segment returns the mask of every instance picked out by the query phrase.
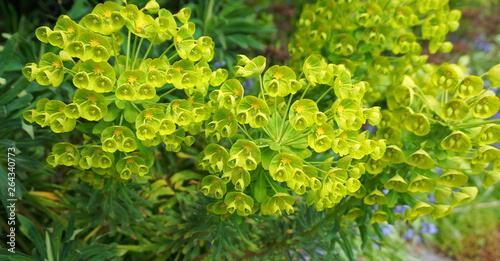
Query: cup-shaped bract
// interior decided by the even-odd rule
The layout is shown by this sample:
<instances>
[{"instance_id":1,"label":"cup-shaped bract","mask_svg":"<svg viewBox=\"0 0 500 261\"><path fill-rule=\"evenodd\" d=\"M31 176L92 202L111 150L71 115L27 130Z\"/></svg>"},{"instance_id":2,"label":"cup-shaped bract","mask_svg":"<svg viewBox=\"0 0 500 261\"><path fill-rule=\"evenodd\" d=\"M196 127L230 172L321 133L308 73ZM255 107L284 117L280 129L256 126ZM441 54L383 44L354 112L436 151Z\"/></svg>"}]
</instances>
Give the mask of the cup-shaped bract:
<instances>
[{"instance_id":1,"label":"cup-shaped bract","mask_svg":"<svg viewBox=\"0 0 500 261\"><path fill-rule=\"evenodd\" d=\"M249 124L253 128L259 128L268 124L270 112L269 108L266 102L260 98L253 96L244 96L239 103L236 109L236 118L239 123L244 124Z\"/></svg>"},{"instance_id":2,"label":"cup-shaped bract","mask_svg":"<svg viewBox=\"0 0 500 261\"><path fill-rule=\"evenodd\" d=\"M227 189L226 185L222 180L222 179L214 175L208 175L203 178L201 183L201 187L200 191L206 196L209 194L213 194L217 199L222 199L226 193Z\"/></svg>"},{"instance_id":3,"label":"cup-shaped bract","mask_svg":"<svg viewBox=\"0 0 500 261\"><path fill-rule=\"evenodd\" d=\"M436 219L449 215L450 212L451 214L451 210L452 208L448 205L434 204L434 210L432 213L433 218Z\"/></svg>"},{"instance_id":4,"label":"cup-shaped bract","mask_svg":"<svg viewBox=\"0 0 500 261\"><path fill-rule=\"evenodd\" d=\"M482 185L483 183L484 188L488 188L496 184L500 181L500 171L496 170L492 170L494 171L486 171L484 176L482 180Z\"/></svg>"},{"instance_id":5,"label":"cup-shaped bract","mask_svg":"<svg viewBox=\"0 0 500 261\"><path fill-rule=\"evenodd\" d=\"M284 152L278 154L273 157L270 163L269 168L269 172L272 178L278 182L282 182L292 180L294 173L296 169L303 170L303 165L302 160L298 157L294 155L289 153Z\"/></svg>"},{"instance_id":6,"label":"cup-shaped bract","mask_svg":"<svg viewBox=\"0 0 500 261\"><path fill-rule=\"evenodd\" d=\"M456 152L461 152L466 151L470 149L472 145L470 138L464 133L460 131L456 131L454 132L443 139L440 144L444 149L449 149Z\"/></svg>"},{"instance_id":7,"label":"cup-shaped bract","mask_svg":"<svg viewBox=\"0 0 500 261\"><path fill-rule=\"evenodd\" d=\"M459 82L459 77L457 72L454 68L447 64L443 64L437 68L432 74L431 76L431 80L434 86L436 86L445 91L451 91L456 87Z\"/></svg>"},{"instance_id":8,"label":"cup-shaped bract","mask_svg":"<svg viewBox=\"0 0 500 261\"><path fill-rule=\"evenodd\" d=\"M319 153L329 150L332 146L332 142L335 138L335 133L332 126L328 124L323 124L319 126L317 125L312 127L308 134L308 145L314 150Z\"/></svg>"},{"instance_id":9,"label":"cup-shaped bract","mask_svg":"<svg viewBox=\"0 0 500 261\"><path fill-rule=\"evenodd\" d=\"M377 4L372 2L369 2L365 3L361 6L356 14L356 20L359 25L363 27L369 28L377 26L382 22L382 17L380 16L382 13L382 8Z\"/></svg>"},{"instance_id":10,"label":"cup-shaped bract","mask_svg":"<svg viewBox=\"0 0 500 261\"><path fill-rule=\"evenodd\" d=\"M282 66L274 65L267 70L264 75L263 81L264 89L267 95L274 97L278 96L280 97L284 97L290 94L296 93L301 87L301 83L296 80L296 75L294 71L290 68L286 66Z\"/></svg>"},{"instance_id":11,"label":"cup-shaped bract","mask_svg":"<svg viewBox=\"0 0 500 261\"><path fill-rule=\"evenodd\" d=\"M238 55L237 58L237 66L234 67L235 76L238 77L254 77L259 75L264 71L266 63L266 58L262 56L258 56L250 60L249 58L244 55Z\"/></svg>"},{"instance_id":12,"label":"cup-shaped bract","mask_svg":"<svg viewBox=\"0 0 500 261\"><path fill-rule=\"evenodd\" d=\"M418 175L418 176L414 178L411 182L408 187L408 191L413 192L420 192L425 193L430 192L434 190L436 186L436 180L422 175Z\"/></svg>"},{"instance_id":13,"label":"cup-shaped bract","mask_svg":"<svg viewBox=\"0 0 500 261\"><path fill-rule=\"evenodd\" d=\"M382 223L386 222L389 218L389 214L382 210L378 210L374 212L370 220L370 223Z\"/></svg>"},{"instance_id":14,"label":"cup-shaped bract","mask_svg":"<svg viewBox=\"0 0 500 261\"><path fill-rule=\"evenodd\" d=\"M77 89L73 97L73 103L78 104L81 110L80 116L85 119L92 121L97 121L101 119L106 115L108 110L106 98L101 94L90 90L82 89Z\"/></svg>"},{"instance_id":15,"label":"cup-shaped bract","mask_svg":"<svg viewBox=\"0 0 500 261\"><path fill-rule=\"evenodd\" d=\"M224 82L220 88L220 92L218 94L218 100L219 106L223 106L224 108L229 109L235 108L242 98L244 93L244 89L240 81L239 81L235 79L231 79L224 81Z\"/></svg>"},{"instance_id":16,"label":"cup-shaped bract","mask_svg":"<svg viewBox=\"0 0 500 261\"><path fill-rule=\"evenodd\" d=\"M55 166L59 165L72 166L77 165L80 157L80 154L75 145L65 142L60 142L53 145L51 152L47 158L47 163L55 167Z\"/></svg>"},{"instance_id":17,"label":"cup-shaped bract","mask_svg":"<svg viewBox=\"0 0 500 261\"><path fill-rule=\"evenodd\" d=\"M227 210L229 213L233 213L236 211L238 215L242 216L246 216L254 212L254 203L253 199L249 196L241 192L228 192L224 200L224 202L227 206Z\"/></svg>"},{"instance_id":18,"label":"cup-shaped bract","mask_svg":"<svg viewBox=\"0 0 500 261\"><path fill-rule=\"evenodd\" d=\"M388 199L384 194L384 193L377 189L376 189L373 191L365 197L364 198L363 202L368 205L373 205L377 204L380 205L384 205L388 203Z\"/></svg>"},{"instance_id":19,"label":"cup-shaped bract","mask_svg":"<svg viewBox=\"0 0 500 261\"><path fill-rule=\"evenodd\" d=\"M227 163L229 167L234 168L238 166L243 167L248 170L253 170L257 168L257 164L261 162L261 154L260 150L257 145L253 142L248 140L240 139L235 142L232 146L230 150L230 156Z\"/></svg>"},{"instance_id":20,"label":"cup-shaped bract","mask_svg":"<svg viewBox=\"0 0 500 261\"><path fill-rule=\"evenodd\" d=\"M419 149L408 157L407 159L407 163L420 169L430 169L434 167L434 160L427 152L422 149Z\"/></svg>"},{"instance_id":21,"label":"cup-shaped bract","mask_svg":"<svg viewBox=\"0 0 500 261\"><path fill-rule=\"evenodd\" d=\"M457 170L450 169L445 173L438 178L437 183L451 188L460 187L466 184L468 180L468 176Z\"/></svg>"},{"instance_id":22,"label":"cup-shaped bract","mask_svg":"<svg viewBox=\"0 0 500 261\"><path fill-rule=\"evenodd\" d=\"M352 54L356 51L357 45L357 41L355 37L350 34L345 33L341 33L333 36L331 41L330 42L330 50L337 55L348 56Z\"/></svg>"},{"instance_id":23,"label":"cup-shaped bract","mask_svg":"<svg viewBox=\"0 0 500 261\"><path fill-rule=\"evenodd\" d=\"M107 61L110 57L112 47L108 39L102 35L98 34L88 31L82 33L77 35L74 40L83 43L84 47L83 55L79 58L84 61L91 59L95 62L100 62ZM68 53L71 55L74 50L78 56L81 52L79 46L73 46L74 48L78 47L78 49L73 49L67 48Z\"/></svg>"},{"instance_id":24,"label":"cup-shaped bract","mask_svg":"<svg viewBox=\"0 0 500 261\"><path fill-rule=\"evenodd\" d=\"M408 184L405 179L398 174L389 179L384 185L384 188L389 189L391 189L401 193L403 193L407 192Z\"/></svg>"},{"instance_id":25,"label":"cup-shaped bract","mask_svg":"<svg viewBox=\"0 0 500 261\"><path fill-rule=\"evenodd\" d=\"M250 178L251 180L250 174L246 168L238 166L234 168L232 168L228 167L224 169L224 173L221 177L221 178L224 183L228 183L230 180L234 186L236 190L240 191L244 191L244 190L250 183Z\"/></svg>"},{"instance_id":26,"label":"cup-shaped bract","mask_svg":"<svg viewBox=\"0 0 500 261\"><path fill-rule=\"evenodd\" d=\"M387 161L381 159L377 160L370 158L367 163L366 166L366 171L371 174L376 175L382 173L382 172L385 168L387 165Z\"/></svg>"},{"instance_id":27,"label":"cup-shaped bract","mask_svg":"<svg viewBox=\"0 0 500 261\"><path fill-rule=\"evenodd\" d=\"M289 117L290 123L293 128L297 130L304 130L314 124L314 116L319 110L316 103L312 100L308 99L300 99L292 104L291 108L290 106Z\"/></svg>"},{"instance_id":28,"label":"cup-shaped bract","mask_svg":"<svg viewBox=\"0 0 500 261\"><path fill-rule=\"evenodd\" d=\"M476 96L482 91L484 87L484 83L482 79L480 77L476 76L468 76L463 79L462 80L458 86L457 93L461 98L475 97Z\"/></svg>"},{"instance_id":29,"label":"cup-shaped bract","mask_svg":"<svg viewBox=\"0 0 500 261\"><path fill-rule=\"evenodd\" d=\"M327 84L331 82L333 78L334 74L334 70L333 63L331 66L327 64L325 58L317 54L313 54L308 57L304 62L302 70L307 80L314 86L318 83L321 84Z\"/></svg>"},{"instance_id":30,"label":"cup-shaped bract","mask_svg":"<svg viewBox=\"0 0 500 261\"><path fill-rule=\"evenodd\" d=\"M199 158L200 162L199 164L201 168L213 173L221 172L224 168L226 166L229 155L225 148L220 145L213 143L211 143L204 149L202 153L199 154Z\"/></svg>"},{"instance_id":31,"label":"cup-shaped bract","mask_svg":"<svg viewBox=\"0 0 500 261\"><path fill-rule=\"evenodd\" d=\"M500 125L494 124L487 124L483 125L480 132L478 136L478 141L480 146L488 144L492 144L498 142L500 142Z\"/></svg>"},{"instance_id":32,"label":"cup-shaped bract","mask_svg":"<svg viewBox=\"0 0 500 261\"><path fill-rule=\"evenodd\" d=\"M490 68L486 74L486 77L491 86L498 86L499 83L500 85L500 64L498 64Z\"/></svg>"},{"instance_id":33,"label":"cup-shaped bract","mask_svg":"<svg viewBox=\"0 0 500 261\"><path fill-rule=\"evenodd\" d=\"M418 113L413 113L407 116L404 120L404 127L418 136L423 136L427 135L430 131L430 123L426 116L424 114Z\"/></svg>"},{"instance_id":34,"label":"cup-shaped bract","mask_svg":"<svg viewBox=\"0 0 500 261\"><path fill-rule=\"evenodd\" d=\"M103 145L102 147L105 152L109 152L113 153L117 150L124 152L130 152L136 150L137 146L134 133L128 128L124 126L110 126L103 130L101 134L101 142Z\"/></svg>"},{"instance_id":35,"label":"cup-shaped bract","mask_svg":"<svg viewBox=\"0 0 500 261\"><path fill-rule=\"evenodd\" d=\"M478 118L488 118L494 115L499 111L500 107L500 98L496 96L490 95L492 96L485 96L478 100L473 106L473 115Z\"/></svg>"},{"instance_id":36,"label":"cup-shaped bract","mask_svg":"<svg viewBox=\"0 0 500 261\"><path fill-rule=\"evenodd\" d=\"M141 157L137 156L126 156L117 161L116 166L116 171L121 175L119 176L123 179L129 179L133 173L142 176L146 174L149 173L149 168L147 167L145 162Z\"/></svg>"},{"instance_id":37,"label":"cup-shaped bract","mask_svg":"<svg viewBox=\"0 0 500 261\"><path fill-rule=\"evenodd\" d=\"M443 118L446 119L455 121L459 121L464 118L466 117L469 112L469 108L466 102L462 100L458 99L452 99L445 104L442 109Z\"/></svg>"},{"instance_id":38,"label":"cup-shaped bract","mask_svg":"<svg viewBox=\"0 0 500 261\"><path fill-rule=\"evenodd\" d=\"M273 215L280 216L282 215L282 211L284 211L289 215L293 213L294 212L293 205L295 201L294 197L288 194L284 193L276 193L273 197L269 197L264 200L261 207L262 213L262 214L267 215Z\"/></svg>"},{"instance_id":39,"label":"cup-shaped bract","mask_svg":"<svg viewBox=\"0 0 500 261\"><path fill-rule=\"evenodd\" d=\"M488 163L492 162L496 160L500 157L500 150L494 147L486 145L484 145L480 147L474 152L471 162L474 164L481 163Z\"/></svg>"},{"instance_id":40,"label":"cup-shaped bract","mask_svg":"<svg viewBox=\"0 0 500 261\"><path fill-rule=\"evenodd\" d=\"M64 78L64 65L61 57L51 52L48 52L41 56L40 61L38 66L39 70L35 78L39 84L44 85L52 85L55 87L59 86L62 82Z\"/></svg>"},{"instance_id":41,"label":"cup-shaped bract","mask_svg":"<svg viewBox=\"0 0 500 261\"><path fill-rule=\"evenodd\" d=\"M348 99L337 99L332 106L332 110L334 113L334 119L340 129L347 130L355 130L355 131L359 130L366 121L359 101L352 100Z\"/></svg>"},{"instance_id":42,"label":"cup-shaped bract","mask_svg":"<svg viewBox=\"0 0 500 261\"><path fill-rule=\"evenodd\" d=\"M110 35L111 33L119 31L123 26L125 24L125 20L122 16L120 12L124 7L114 2L110 1L105 1L107 2L97 4L92 11L92 13L83 17L82 19L85 25L94 31L106 35Z\"/></svg>"},{"instance_id":43,"label":"cup-shaped bract","mask_svg":"<svg viewBox=\"0 0 500 261\"><path fill-rule=\"evenodd\" d=\"M107 62L95 62L92 60L87 60L79 65L77 74L74 76L73 81L76 87L86 89L93 90L99 93L105 93L111 91L115 83L116 79L116 75L115 71L111 65Z\"/></svg>"},{"instance_id":44,"label":"cup-shaped bract","mask_svg":"<svg viewBox=\"0 0 500 261\"><path fill-rule=\"evenodd\" d=\"M475 199L477 195L478 191L478 187L462 187L459 192L453 192L452 196L453 196L451 204L452 207L455 207L459 205L465 204Z\"/></svg>"}]
</instances>

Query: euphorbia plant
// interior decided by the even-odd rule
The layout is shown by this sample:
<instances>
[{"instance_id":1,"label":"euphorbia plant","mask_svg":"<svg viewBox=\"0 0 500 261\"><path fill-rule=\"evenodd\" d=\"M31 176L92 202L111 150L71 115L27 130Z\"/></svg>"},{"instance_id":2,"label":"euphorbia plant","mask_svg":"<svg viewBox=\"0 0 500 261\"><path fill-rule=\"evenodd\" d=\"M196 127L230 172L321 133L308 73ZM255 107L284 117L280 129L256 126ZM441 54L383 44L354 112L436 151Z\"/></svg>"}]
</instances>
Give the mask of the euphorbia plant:
<instances>
[{"instance_id":1,"label":"euphorbia plant","mask_svg":"<svg viewBox=\"0 0 500 261\"><path fill-rule=\"evenodd\" d=\"M268 67L264 56L250 58L241 54L234 69L237 79L229 79L225 69L212 70L209 64L214 55L212 38L204 36L194 39L195 25L189 21L190 9L182 9L174 15L151 0L143 9L131 4L120 5L110 1L98 5L78 23L65 16L59 18L54 28L40 27L36 32L38 39L60 49L59 53L49 52L42 56L40 62L27 64L23 71L26 77L43 85L59 86L63 81L70 81L76 89L71 101L40 100L35 109L26 112L23 118L59 133L78 129L82 134L82 143L61 142L54 145L46 161L52 166L65 165L78 169L80 179L99 189L107 181L122 182L149 174L154 167L156 150L180 152L189 147L201 148L197 155L190 155L206 176L199 181L199 190L212 199L206 208L223 219L233 215L292 215L297 201L304 197L307 204L341 219L375 223L392 222L401 217L391 209L398 204L413 207L403 215L407 221L432 213L436 218L446 215L452 207L468 202L476 196L478 188L467 184L468 175L484 172L484 185L490 186L499 180L500 151L490 145L500 141L497 120L482 120L498 112L500 100L484 87L482 77L463 76L457 66L444 64L436 68L425 63L414 35L399 30L419 22L410 7L390 5L396 12L389 25L378 31L385 21L378 5L368 2L357 13L356 20L349 20L346 32L330 35L319 34L317 41L326 41L333 54L306 53L294 67L275 65ZM368 58L357 71L356 59L349 60L361 38L370 45L382 47L389 36L397 40L390 43L394 54L408 54L393 60L380 56L371 59L367 47L359 50ZM371 71L390 75L392 69L407 62L409 66L384 79L387 89L381 96L373 95L381 82L370 80ZM326 18L332 17L333 7L340 1L320 1L317 6ZM241 78L256 78L258 90L252 95L245 94ZM429 34L426 26L421 31L443 50L449 49L439 34ZM493 87L498 85L498 67L494 67L486 75ZM323 24L306 9L302 24ZM372 105L372 100L386 99L387 109ZM356 10L354 1L347 1L345 10ZM151 49L166 46L158 56L152 54ZM348 205L331 212L341 201L349 201ZM447 26L453 27L456 19L452 17ZM433 171L438 167L443 170L442 175ZM428 194L434 194L435 202L428 199ZM374 134L368 126L377 126ZM360 33L350 27L366 30Z\"/></svg>"}]
</instances>

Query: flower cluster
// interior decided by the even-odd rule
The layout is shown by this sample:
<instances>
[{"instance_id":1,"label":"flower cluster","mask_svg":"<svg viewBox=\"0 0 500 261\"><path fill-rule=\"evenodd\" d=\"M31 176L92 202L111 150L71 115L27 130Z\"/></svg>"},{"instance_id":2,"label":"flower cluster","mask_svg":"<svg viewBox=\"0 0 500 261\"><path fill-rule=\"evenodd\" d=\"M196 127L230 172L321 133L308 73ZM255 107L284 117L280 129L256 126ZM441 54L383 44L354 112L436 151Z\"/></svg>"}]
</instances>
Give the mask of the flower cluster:
<instances>
[{"instance_id":1,"label":"flower cluster","mask_svg":"<svg viewBox=\"0 0 500 261\"><path fill-rule=\"evenodd\" d=\"M420 69L427 60L427 56L422 54L423 46L417 39L429 41L429 53L450 52L454 45L446 40L447 33L458 29L461 12L457 10L450 10L448 2L443 0L434 1L424 1L418 4L412 2L388 1L382 5L379 1L347 1L321 0L316 3L306 5L299 19L295 37L289 44L290 52L293 58L292 64L296 67L300 66L300 60L304 59L313 53L320 52L331 62L335 64L344 64L354 75L358 79L362 79L369 82L373 89L369 91L365 98L373 101L385 98L380 95L394 82L400 82L406 74L413 73Z\"/></svg>"},{"instance_id":2,"label":"flower cluster","mask_svg":"<svg viewBox=\"0 0 500 261\"><path fill-rule=\"evenodd\" d=\"M55 144L47 160L50 165L72 166L80 171L80 179L100 188L106 179L124 180L149 174L154 165L153 148L163 148L176 153L191 145L201 151L194 158L199 169L208 172L199 183L201 192L214 200L206 207L209 211L222 215L236 214L245 216L250 214L277 215L294 213L295 195L304 195L307 204L312 205L319 211L332 208L347 198L355 203L345 210L345 219L362 218L368 214L372 223L381 223L401 216L408 221L429 214L440 217L450 212L450 208L473 200L478 189L468 184L468 176L483 173L484 187L491 186L500 180L500 150L490 145L500 141L500 130L495 120L483 120L498 112L500 101L490 90L484 90L482 77L464 75L457 66L446 64L439 66L426 65L415 35L404 28L416 25L422 18L422 37L429 40L434 51L449 49L442 35L455 28L459 14L444 7L444 1L425 1L419 6L388 6L387 12L373 2L346 1L344 7L356 12L355 19L345 19L332 13L338 1L319 1L315 7L306 8L300 22L308 31L308 35L291 44L304 60L295 67L275 65L266 68L266 57L238 55L234 75L244 80L230 79L225 69L212 70L208 64L214 56L214 43L208 36L194 39L195 25L189 21L190 9L181 9L176 15L159 8L153 0L143 9L131 4L121 5L109 1L98 5L78 23L65 16L60 16L54 28L40 27L36 32L38 39L61 49L58 54L50 52L43 55L39 63L28 63L23 70L24 76L43 85L59 86L67 79L77 88L70 103L40 99L34 109L25 112L24 118L43 127L48 126L55 132L70 132L76 128L85 134L82 144L75 145L65 142ZM385 83L384 108L373 106L374 90L382 85L359 72L375 71ZM317 42L332 52L325 57L300 47L305 38L311 47ZM493 87L500 83L500 68L496 65L485 75ZM241 82L253 80L261 91L254 95L247 95ZM410 205L411 209L396 217L393 208L397 205ZM161 55L153 55L152 46L162 47ZM400 55L394 59L381 55L388 51ZM367 206L378 206L374 213L367 213ZM363 57L359 67L352 57ZM339 23L324 23L335 16ZM444 170L441 175L433 171L438 167ZM141 48L144 40L150 43L147 48ZM348 31L329 36L343 28ZM434 196L435 202L428 201L429 194ZM374 128L374 133L366 130L368 125ZM323 26L313 30L310 26Z\"/></svg>"}]
</instances>

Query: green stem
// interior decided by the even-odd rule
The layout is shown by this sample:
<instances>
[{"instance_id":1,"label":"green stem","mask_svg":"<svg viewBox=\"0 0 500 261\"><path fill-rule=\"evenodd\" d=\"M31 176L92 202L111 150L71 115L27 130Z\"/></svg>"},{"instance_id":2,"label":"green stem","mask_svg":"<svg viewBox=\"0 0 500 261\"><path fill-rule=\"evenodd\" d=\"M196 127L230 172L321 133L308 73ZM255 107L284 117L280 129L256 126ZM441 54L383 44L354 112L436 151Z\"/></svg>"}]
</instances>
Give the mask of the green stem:
<instances>
[{"instance_id":1,"label":"green stem","mask_svg":"<svg viewBox=\"0 0 500 261\"><path fill-rule=\"evenodd\" d=\"M178 56L178 53L177 52L175 53L170 57L168 59L169 62L173 59Z\"/></svg>"},{"instance_id":2,"label":"green stem","mask_svg":"<svg viewBox=\"0 0 500 261\"><path fill-rule=\"evenodd\" d=\"M115 56L115 62L113 66L116 72L117 70L118 72L117 64L118 66L118 55L119 51L118 53L115 48L116 47L115 38L114 40L114 36L115 35L111 34L111 38L112 46Z\"/></svg>"},{"instance_id":3,"label":"green stem","mask_svg":"<svg viewBox=\"0 0 500 261\"><path fill-rule=\"evenodd\" d=\"M263 85L263 78L261 73L259 76L259 85L261 90L261 94L262 96L260 97L264 98L265 97L265 93Z\"/></svg>"},{"instance_id":4,"label":"green stem","mask_svg":"<svg viewBox=\"0 0 500 261\"><path fill-rule=\"evenodd\" d=\"M139 112L143 111L139 109L135 103L131 102L130 102L135 109Z\"/></svg>"},{"instance_id":5,"label":"green stem","mask_svg":"<svg viewBox=\"0 0 500 261\"><path fill-rule=\"evenodd\" d=\"M177 89L175 87L171 89L159 96L161 98L167 95Z\"/></svg>"},{"instance_id":6,"label":"green stem","mask_svg":"<svg viewBox=\"0 0 500 261\"><path fill-rule=\"evenodd\" d=\"M321 101L322 97L323 99L324 97L330 90L334 88L333 86L331 87L324 92L316 101L317 104L319 101Z\"/></svg>"},{"instance_id":7,"label":"green stem","mask_svg":"<svg viewBox=\"0 0 500 261\"><path fill-rule=\"evenodd\" d=\"M460 128L468 128L480 126L490 123L496 123L500 122L500 119L495 119L491 120L487 120L479 122L466 124L461 124L455 125L455 127Z\"/></svg>"},{"instance_id":8,"label":"green stem","mask_svg":"<svg viewBox=\"0 0 500 261\"><path fill-rule=\"evenodd\" d=\"M156 38L156 35L155 38L151 41L149 46L147 50L146 51L146 52L143 57L143 60L145 60L149 54L150 50L151 51L153 44L153 43Z\"/></svg>"},{"instance_id":9,"label":"green stem","mask_svg":"<svg viewBox=\"0 0 500 261\"><path fill-rule=\"evenodd\" d=\"M303 99L309 88L310 88L311 84L309 83L306 87L306 88L302 94L300 98L301 99Z\"/></svg>"},{"instance_id":10,"label":"green stem","mask_svg":"<svg viewBox=\"0 0 500 261\"><path fill-rule=\"evenodd\" d=\"M244 127L244 126L239 123L238 122L238 126L240 126L240 130L250 139L253 140L253 139L249 134Z\"/></svg>"},{"instance_id":11,"label":"green stem","mask_svg":"<svg viewBox=\"0 0 500 261\"><path fill-rule=\"evenodd\" d=\"M135 64L138 58L139 54L142 44L144 38L141 37L140 42L139 40L139 44L140 45L136 46L136 51L133 62L132 67L133 68L135 68Z\"/></svg>"},{"instance_id":12,"label":"green stem","mask_svg":"<svg viewBox=\"0 0 500 261\"><path fill-rule=\"evenodd\" d=\"M208 21L212 16L213 7L214 5L214 0L209 0L208 6L205 11L204 23L202 24L204 25L203 30L203 35L208 35L208 33L207 33L209 28L207 28L208 23L209 25Z\"/></svg>"},{"instance_id":13,"label":"green stem","mask_svg":"<svg viewBox=\"0 0 500 261\"><path fill-rule=\"evenodd\" d=\"M166 55L166 54L174 45L173 41L172 43L169 47L168 46L162 54L161 54L159 58L161 58Z\"/></svg>"},{"instance_id":14,"label":"green stem","mask_svg":"<svg viewBox=\"0 0 500 261\"><path fill-rule=\"evenodd\" d=\"M126 64L126 70L130 69L129 68L129 64L130 50L131 34L131 33L132 32L128 31L127 43Z\"/></svg>"}]
</instances>

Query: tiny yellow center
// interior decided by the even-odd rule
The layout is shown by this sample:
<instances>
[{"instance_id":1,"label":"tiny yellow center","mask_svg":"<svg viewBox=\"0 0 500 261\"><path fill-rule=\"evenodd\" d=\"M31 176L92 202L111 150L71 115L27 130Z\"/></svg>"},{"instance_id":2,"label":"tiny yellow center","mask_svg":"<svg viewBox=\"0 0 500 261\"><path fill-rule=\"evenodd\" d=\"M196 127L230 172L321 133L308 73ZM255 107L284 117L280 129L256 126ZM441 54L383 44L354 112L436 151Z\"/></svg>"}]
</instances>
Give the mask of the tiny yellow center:
<instances>
[{"instance_id":1,"label":"tiny yellow center","mask_svg":"<svg viewBox=\"0 0 500 261\"><path fill-rule=\"evenodd\" d=\"M70 153L74 151L73 147L71 146L66 146L65 151Z\"/></svg>"},{"instance_id":2,"label":"tiny yellow center","mask_svg":"<svg viewBox=\"0 0 500 261\"><path fill-rule=\"evenodd\" d=\"M103 14L104 17L106 18L110 18L112 14L113 13L109 10L106 10Z\"/></svg>"},{"instance_id":3,"label":"tiny yellow center","mask_svg":"<svg viewBox=\"0 0 500 261\"><path fill-rule=\"evenodd\" d=\"M256 111L259 109L260 109L260 105L256 102L255 102L251 104L251 108Z\"/></svg>"},{"instance_id":4,"label":"tiny yellow center","mask_svg":"<svg viewBox=\"0 0 500 261\"><path fill-rule=\"evenodd\" d=\"M320 136L325 134L324 130L320 127L316 129L316 133L319 137Z\"/></svg>"},{"instance_id":5,"label":"tiny yellow center","mask_svg":"<svg viewBox=\"0 0 500 261\"><path fill-rule=\"evenodd\" d=\"M296 113L304 113L305 109L304 106L300 105L296 107L295 110Z\"/></svg>"},{"instance_id":6,"label":"tiny yellow center","mask_svg":"<svg viewBox=\"0 0 500 261\"><path fill-rule=\"evenodd\" d=\"M98 148L94 149L94 154L101 155L99 154L103 154L103 152L102 148Z\"/></svg>"},{"instance_id":7,"label":"tiny yellow center","mask_svg":"<svg viewBox=\"0 0 500 261\"><path fill-rule=\"evenodd\" d=\"M148 68L148 70L152 70L156 69L156 66L154 65L149 65Z\"/></svg>"},{"instance_id":8,"label":"tiny yellow center","mask_svg":"<svg viewBox=\"0 0 500 261\"><path fill-rule=\"evenodd\" d=\"M152 120L154 116L153 115L152 113L148 112L146 114L145 112L144 118L148 120Z\"/></svg>"},{"instance_id":9,"label":"tiny yellow center","mask_svg":"<svg viewBox=\"0 0 500 261\"><path fill-rule=\"evenodd\" d=\"M58 69L62 67L61 62L59 61L53 61L52 66Z\"/></svg>"},{"instance_id":10,"label":"tiny yellow center","mask_svg":"<svg viewBox=\"0 0 500 261\"><path fill-rule=\"evenodd\" d=\"M310 70L311 68L312 70L312 66L308 63L306 63L306 69Z\"/></svg>"},{"instance_id":11,"label":"tiny yellow center","mask_svg":"<svg viewBox=\"0 0 500 261\"><path fill-rule=\"evenodd\" d=\"M62 106L60 107L59 108L59 112L62 113L64 112L64 108L66 107Z\"/></svg>"},{"instance_id":12,"label":"tiny yellow center","mask_svg":"<svg viewBox=\"0 0 500 261\"><path fill-rule=\"evenodd\" d=\"M98 67L94 67L93 70L94 74L98 75L102 75L102 74L104 71L101 67L97 66Z\"/></svg>"},{"instance_id":13,"label":"tiny yellow center","mask_svg":"<svg viewBox=\"0 0 500 261\"><path fill-rule=\"evenodd\" d=\"M244 145L243 148L247 153L250 153L253 149L252 150L251 146L247 145Z\"/></svg>"},{"instance_id":14,"label":"tiny yellow center","mask_svg":"<svg viewBox=\"0 0 500 261\"><path fill-rule=\"evenodd\" d=\"M126 163L127 165L135 163L135 160L132 158L130 158L126 160Z\"/></svg>"},{"instance_id":15,"label":"tiny yellow center","mask_svg":"<svg viewBox=\"0 0 500 261\"><path fill-rule=\"evenodd\" d=\"M97 98L95 95L92 94L87 97L87 101L89 101L93 103L97 102L98 99Z\"/></svg>"},{"instance_id":16,"label":"tiny yellow center","mask_svg":"<svg viewBox=\"0 0 500 261\"><path fill-rule=\"evenodd\" d=\"M291 163L292 162L290 158L286 157L282 157L280 161L283 165L287 165Z\"/></svg>"},{"instance_id":17,"label":"tiny yellow center","mask_svg":"<svg viewBox=\"0 0 500 261\"><path fill-rule=\"evenodd\" d=\"M282 79L284 75L281 73L277 71L277 72L274 73L273 76L274 79L278 80Z\"/></svg>"},{"instance_id":18,"label":"tiny yellow center","mask_svg":"<svg viewBox=\"0 0 500 261\"><path fill-rule=\"evenodd\" d=\"M137 78L135 76L131 75L127 78L127 80L128 82L133 85L137 80Z\"/></svg>"},{"instance_id":19,"label":"tiny yellow center","mask_svg":"<svg viewBox=\"0 0 500 261\"><path fill-rule=\"evenodd\" d=\"M345 133L344 134L343 133L341 137L343 140L347 140L348 139L348 135Z\"/></svg>"},{"instance_id":20,"label":"tiny yellow center","mask_svg":"<svg viewBox=\"0 0 500 261\"><path fill-rule=\"evenodd\" d=\"M180 104L178 103L172 103L172 105L171 106L174 111L178 109L180 106Z\"/></svg>"},{"instance_id":21,"label":"tiny yellow center","mask_svg":"<svg viewBox=\"0 0 500 261\"><path fill-rule=\"evenodd\" d=\"M174 68L178 70L178 71L182 71L184 69L180 66L178 66Z\"/></svg>"},{"instance_id":22,"label":"tiny yellow center","mask_svg":"<svg viewBox=\"0 0 500 261\"><path fill-rule=\"evenodd\" d=\"M114 137L115 136L119 136L123 134L123 129L119 128L115 128L113 132Z\"/></svg>"},{"instance_id":23,"label":"tiny yellow center","mask_svg":"<svg viewBox=\"0 0 500 261\"><path fill-rule=\"evenodd\" d=\"M336 111L338 114L342 114L344 111L344 107L341 105L339 105L336 110Z\"/></svg>"},{"instance_id":24,"label":"tiny yellow center","mask_svg":"<svg viewBox=\"0 0 500 261\"><path fill-rule=\"evenodd\" d=\"M134 28L137 33L141 33L143 31L143 27L137 26L134 27Z\"/></svg>"},{"instance_id":25,"label":"tiny yellow center","mask_svg":"<svg viewBox=\"0 0 500 261\"><path fill-rule=\"evenodd\" d=\"M180 36L176 36L175 40L177 43L181 43L183 40L184 39Z\"/></svg>"},{"instance_id":26,"label":"tiny yellow center","mask_svg":"<svg viewBox=\"0 0 500 261\"><path fill-rule=\"evenodd\" d=\"M71 26L67 28L67 33L70 34L74 34L76 31L74 27L72 26Z\"/></svg>"},{"instance_id":27,"label":"tiny yellow center","mask_svg":"<svg viewBox=\"0 0 500 261\"><path fill-rule=\"evenodd\" d=\"M94 47L100 45L100 42L96 39L91 39L89 43L91 47Z\"/></svg>"}]
</instances>

